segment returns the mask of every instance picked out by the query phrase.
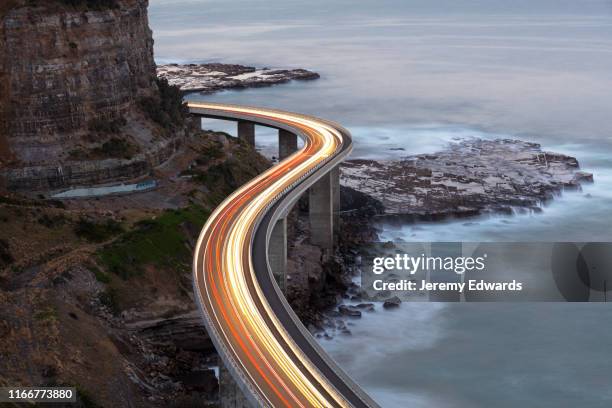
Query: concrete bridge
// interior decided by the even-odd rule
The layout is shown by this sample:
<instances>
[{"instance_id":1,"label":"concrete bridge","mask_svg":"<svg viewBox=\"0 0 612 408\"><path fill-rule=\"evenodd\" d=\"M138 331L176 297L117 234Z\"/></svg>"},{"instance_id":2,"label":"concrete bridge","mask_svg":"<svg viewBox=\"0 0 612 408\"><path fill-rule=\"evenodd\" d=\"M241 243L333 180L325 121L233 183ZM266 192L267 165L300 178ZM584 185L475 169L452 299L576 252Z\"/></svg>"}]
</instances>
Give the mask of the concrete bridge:
<instances>
[{"instance_id":1,"label":"concrete bridge","mask_svg":"<svg viewBox=\"0 0 612 408\"><path fill-rule=\"evenodd\" d=\"M326 256L332 256L339 205L339 164L352 150L350 133L337 124L309 116L269 109L208 103L188 103L190 113L196 116L237 121L238 137L253 145L255 141L255 124L278 129L280 162L235 191L214 211L204 226L194 252L194 292L206 327L223 362L220 379L222 407L258 407L296 406L319 407L378 407L328 356L295 315L282 293L286 286L287 244L287 215L304 192L309 194L311 241L322 248ZM304 139L304 147L297 150L297 137Z\"/></svg>"},{"instance_id":2,"label":"concrete bridge","mask_svg":"<svg viewBox=\"0 0 612 408\"><path fill-rule=\"evenodd\" d=\"M319 246L326 257L333 255L339 224L340 200L340 173L338 167L336 167L324 175L308 190L310 239L312 244ZM236 137L255 147L256 140L256 126L264 126L278 130L278 161L283 161L298 150L298 136L278 123L271 124L267 121L249 121L230 116L221 115L217 112L207 112L194 107L190 107L190 113L198 117L234 121L237 125ZM286 288L287 270L287 215L294 206L290 206L280 217L276 222L273 229L268 250L268 261L271 269L280 287L284 292Z\"/></svg>"}]
</instances>

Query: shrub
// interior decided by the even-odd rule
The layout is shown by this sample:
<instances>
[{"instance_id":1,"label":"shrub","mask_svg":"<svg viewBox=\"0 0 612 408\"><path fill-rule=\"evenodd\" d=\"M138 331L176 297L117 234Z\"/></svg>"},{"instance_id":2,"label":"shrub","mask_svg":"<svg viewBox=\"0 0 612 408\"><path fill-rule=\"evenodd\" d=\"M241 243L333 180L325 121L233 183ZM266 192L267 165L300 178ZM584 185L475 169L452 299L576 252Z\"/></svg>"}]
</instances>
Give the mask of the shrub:
<instances>
[{"instance_id":1,"label":"shrub","mask_svg":"<svg viewBox=\"0 0 612 408\"><path fill-rule=\"evenodd\" d=\"M48 228L53 228L62 225L66 220L66 218L61 214L54 216L49 216L48 214L44 214L38 219L38 223Z\"/></svg>"},{"instance_id":2,"label":"shrub","mask_svg":"<svg viewBox=\"0 0 612 408\"><path fill-rule=\"evenodd\" d=\"M102 408L102 406L97 403L92 395L87 391L83 388L77 384L76 388L77 394L77 403L76 407L83 408Z\"/></svg>"},{"instance_id":3,"label":"shrub","mask_svg":"<svg viewBox=\"0 0 612 408\"><path fill-rule=\"evenodd\" d=\"M201 152L205 159L211 160L212 159L218 159L223 157L224 155L224 151L222 143L214 141L211 145L206 146L202 148Z\"/></svg>"},{"instance_id":4,"label":"shrub","mask_svg":"<svg viewBox=\"0 0 612 408\"><path fill-rule=\"evenodd\" d=\"M126 280L134 276L141 274L145 265L149 264L169 267L177 271L188 269L191 258L191 251L186 244L186 239L181 227L182 223L188 223L201 228L210 213L199 206L192 206L181 210L168 210L157 218L139 222L133 231L125 233L122 237L101 249L98 253L100 264L105 266L108 271Z\"/></svg>"},{"instance_id":5,"label":"shrub","mask_svg":"<svg viewBox=\"0 0 612 408\"><path fill-rule=\"evenodd\" d=\"M95 242L102 242L109 239L113 236L118 234L123 231L121 224L113 220L108 220L102 223L95 222L82 218L77 223L74 230L76 235L88 241Z\"/></svg>"},{"instance_id":6,"label":"shrub","mask_svg":"<svg viewBox=\"0 0 612 408\"><path fill-rule=\"evenodd\" d=\"M52 307L48 307L44 309L35 313L33 317L37 320L44 321L53 321L57 320L57 311Z\"/></svg>"},{"instance_id":7,"label":"shrub","mask_svg":"<svg viewBox=\"0 0 612 408\"><path fill-rule=\"evenodd\" d=\"M90 264L86 266L89 270L93 272L95 277L97 281L101 283L108 284L111 282L111 278L108 274L104 272L99 268L96 265Z\"/></svg>"},{"instance_id":8,"label":"shrub","mask_svg":"<svg viewBox=\"0 0 612 408\"><path fill-rule=\"evenodd\" d=\"M158 96L154 97L147 97L141 98L140 103L142 109L150 119L166 129L171 129L182 125L187 111L186 104L184 103L182 93L178 87L170 85L165 78L155 79L159 90Z\"/></svg>"},{"instance_id":9,"label":"shrub","mask_svg":"<svg viewBox=\"0 0 612 408\"><path fill-rule=\"evenodd\" d=\"M134 153L136 150L135 146L127 140L115 137L102 144L103 145L92 150L95 155L106 157L116 157L121 158L128 159L132 158Z\"/></svg>"},{"instance_id":10,"label":"shrub","mask_svg":"<svg viewBox=\"0 0 612 408\"><path fill-rule=\"evenodd\" d=\"M122 127L127 124L127 120L123 117L121 117L114 119L110 120L105 118L98 118L92 119L88 124L89 131L110 134L116 134L120 133Z\"/></svg>"},{"instance_id":11,"label":"shrub","mask_svg":"<svg viewBox=\"0 0 612 408\"><path fill-rule=\"evenodd\" d=\"M115 315L119 313L119 308L117 302L117 294L114 288L109 288L102 292L98 294L98 299L101 304L109 308L111 312Z\"/></svg>"}]
</instances>

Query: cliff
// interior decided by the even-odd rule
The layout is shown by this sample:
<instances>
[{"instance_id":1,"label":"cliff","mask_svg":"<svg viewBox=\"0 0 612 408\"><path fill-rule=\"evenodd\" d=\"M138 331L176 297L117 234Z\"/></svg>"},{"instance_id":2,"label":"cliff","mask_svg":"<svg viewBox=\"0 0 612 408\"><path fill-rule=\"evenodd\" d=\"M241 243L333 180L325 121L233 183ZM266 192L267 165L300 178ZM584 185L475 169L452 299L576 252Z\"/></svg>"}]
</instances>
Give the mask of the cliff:
<instances>
[{"instance_id":1,"label":"cliff","mask_svg":"<svg viewBox=\"0 0 612 408\"><path fill-rule=\"evenodd\" d=\"M0 163L12 170L4 173L6 184L15 187L36 185L40 189L77 184L80 180L70 180L61 168L68 164L74 174L88 172L91 168L100 167L108 174L118 173L101 166L92 165L92 161L115 159L125 168L132 156L159 157L158 150L168 147L167 139L176 137L180 130L165 123L154 103L162 98L156 79L152 34L148 25L147 0L72 0L24 1L4 5L0 15ZM159 163L152 163L141 171L122 173L122 177L135 177ZM103 176L93 175L91 179L110 182ZM30 178L24 183L18 178L22 174ZM40 174L42 178L31 180L33 174Z\"/></svg>"}]
</instances>

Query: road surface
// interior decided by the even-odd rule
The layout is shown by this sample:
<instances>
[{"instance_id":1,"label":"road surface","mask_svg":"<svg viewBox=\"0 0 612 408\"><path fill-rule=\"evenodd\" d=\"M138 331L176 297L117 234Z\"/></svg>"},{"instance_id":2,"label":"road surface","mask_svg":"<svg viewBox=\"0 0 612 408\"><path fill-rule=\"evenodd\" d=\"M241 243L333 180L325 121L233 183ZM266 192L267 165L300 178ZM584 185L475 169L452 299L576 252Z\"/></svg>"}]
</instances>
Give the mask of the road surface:
<instances>
[{"instance_id":1,"label":"road surface","mask_svg":"<svg viewBox=\"0 0 612 408\"><path fill-rule=\"evenodd\" d=\"M267 261L267 247L272 229L276 221L299 197L307 188L332 169L349 154L352 147L350 135L346 130L330 122L299 114L261 108L205 103L189 103L190 112L197 115L235 120L243 120L290 131L305 140L303 148L249 182L230 195L212 214L203 228L195 249L194 260L194 287L197 301L209 333L224 362L253 406L280 407L378 407L375 403L330 359L303 326L286 301L275 281Z\"/></svg>"}]
</instances>

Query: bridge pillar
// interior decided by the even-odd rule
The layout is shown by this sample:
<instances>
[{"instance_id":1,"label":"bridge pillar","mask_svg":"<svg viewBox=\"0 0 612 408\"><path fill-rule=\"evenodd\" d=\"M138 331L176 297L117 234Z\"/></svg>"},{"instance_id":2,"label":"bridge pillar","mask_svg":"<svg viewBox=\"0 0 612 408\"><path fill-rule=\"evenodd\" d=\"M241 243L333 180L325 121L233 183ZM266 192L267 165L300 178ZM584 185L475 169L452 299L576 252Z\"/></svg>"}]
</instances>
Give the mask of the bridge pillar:
<instances>
[{"instance_id":1,"label":"bridge pillar","mask_svg":"<svg viewBox=\"0 0 612 408\"><path fill-rule=\"evenodd\" d=\"M334 197L332 172L326 174L313 185L309 190L309 214L311 238L312 243L321 247L325 256L329 256L333 254L334 234Z\"/></svg>"},{"instance_id":2,"label":"bridge pillar","mask_svg":"<svg viewBox=\"0 0 612 408\"><path fill-rule=\"evenodd\" d=\"M238 137L239 138L244 140L251 145L255 147L255 125L253 122L245 121L238 121L237 129Z\"/></svg>"},{"instance_id":3,"label":"bridge pillar","mask_svg":"<svg viewBox=\"0 0 612 408\"><path fill-rule=\"evenodd\" d=\"M337 243L338 237L340 233L340 169L338 165L330 172L332 191L333 230L334 232L334 243Z\"/></svg>"},{"instance_id":4,"label":"bridge pillar","mask_svg":"<svg viewBox=\"0 0 612 408\"><path fill-rule=\"evenodd\" d=\"M279 161L281 161L289 156L297 150L297 135L285 130L281 129L279 131Z\"/></svg>"},{"instance_id":5,"label":"bridge pillar","mask_svg":"<svg viewBox=\"0 0 612 408\"><path fill-rule=\"evenodd\" d=\"M268 257L271 269L276 280L283 293L286 293L287 279L287 220L285 216L277 221L273 229L270 240Z\"/></svg>"},{"instance_id":6,"label":"bridge pillar","mask_svg":"<svg viewBox=\"0 0 612 408\"><path fill-rule=\"evenodd\" d=\"M220 407L225 408L250 408L251 406L242 391L221 359L219 357L219 397Z\"/></svg>"}]
</instances>

